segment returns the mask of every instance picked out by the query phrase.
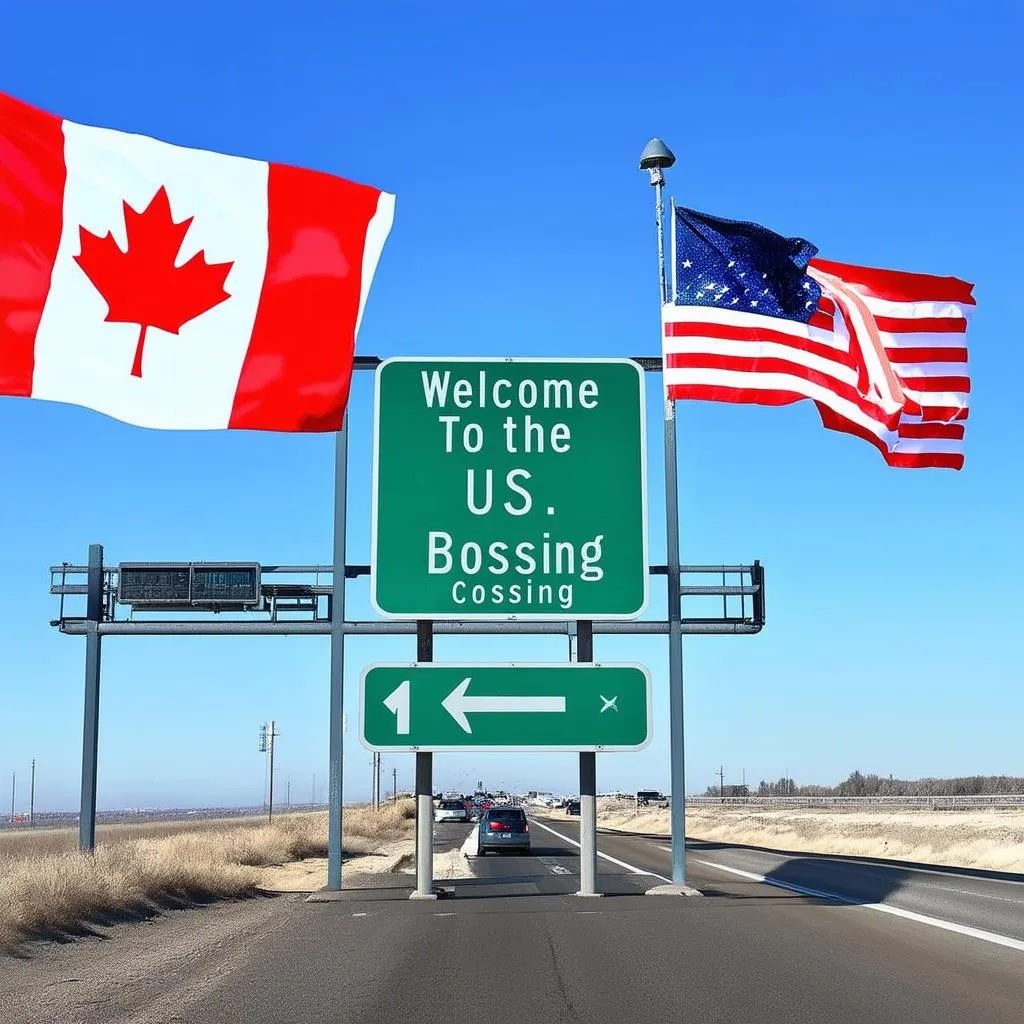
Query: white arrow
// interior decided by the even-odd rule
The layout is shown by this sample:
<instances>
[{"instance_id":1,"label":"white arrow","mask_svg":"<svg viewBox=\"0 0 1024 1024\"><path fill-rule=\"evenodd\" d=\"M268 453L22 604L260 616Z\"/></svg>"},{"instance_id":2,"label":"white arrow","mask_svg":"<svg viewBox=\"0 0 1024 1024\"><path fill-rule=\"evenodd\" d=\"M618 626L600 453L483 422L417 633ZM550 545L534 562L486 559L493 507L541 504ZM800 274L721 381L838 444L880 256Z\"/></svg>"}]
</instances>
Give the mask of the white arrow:
<instances>
[{"instance_id":1,"label":"white arrow","mask_svg":"<svg viewBox=\"0 0 1024 1024\"><path fill-rule=\"evenodd\" d=\"M405 680L382 702L396 717L396 735L408 735L410 731L410 680Z\"/></svg>"},{"instance_id":2,"label":"white arrow","mask_svg":"<svg viewBox=\"0 0 1024 1024\"><path fill-rule=\"evenodd\" d=\"M466 696L471 679L467 677L442 701L442 705L465 733L472 733L467 713L535 712L550 713L565 713L565 698L561 696Z\"/></svg>"}]
</instances>

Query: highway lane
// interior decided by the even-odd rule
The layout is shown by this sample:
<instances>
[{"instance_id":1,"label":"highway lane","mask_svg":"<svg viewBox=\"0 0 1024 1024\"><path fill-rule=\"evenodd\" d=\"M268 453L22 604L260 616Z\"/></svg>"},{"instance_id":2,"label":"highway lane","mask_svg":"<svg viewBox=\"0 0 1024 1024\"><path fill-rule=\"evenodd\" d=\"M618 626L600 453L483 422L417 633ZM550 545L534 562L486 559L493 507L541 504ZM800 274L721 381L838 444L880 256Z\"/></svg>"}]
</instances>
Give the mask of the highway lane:
<instances>
[{"instance_id":1,"label":"highway lane","mask_svg":"<svg viewBox=\"0 0 1024 1024\"><path fill-rule=\"evenodd\" d=\"M442 883L452 894L435 902L409 902L409 879L379 889L347 892L335 902L290 904L281 923L263 936L247 957L175 1018L201 1024L223 1021L376 1024L380 1021L515 1024L585 1021L589 1024L617 1024L621 1021L760 1024L876 1024L882 1020L909 1024L1020 1023L1024 1014L1024 954L898 919L766 886L698 863L691 852L692 881L712 895L693 898L643 896L668 864L654 841L602 835L598 848L616 861L599 860L599 887L609 896L579 899L578 853L570 842L539 827L543 823L572 840L577 822L533 820L531 856L507 855L471 858L466 865L475 877ZM442 826L438 838L445 843L470 834L467 826Z\"/></svg>"},{"instance_id":2,"label":"highway lane","mask_svg":"<svg viewBox=\"0 0 1024 1024\"><path fill-rule=\"evenodd\" d=\"M754 848L688 840L687 873L698 871L703 878L710 868L712 883L716 885L731 877L760 876L777 885L837 895L852 903L884 906L953 923L958 926L992 933L1024 944L1024 878L990 872L960 871L950 868L925 868L865 859L779 852ZM639 837L621 833L601 833L598 848L620 858L641 862L644 867L667 876L671 874L670 844L666 837ZM539 819L577 841L579 833L579 819L552 815Z\"/></svg>"}]
</instances>

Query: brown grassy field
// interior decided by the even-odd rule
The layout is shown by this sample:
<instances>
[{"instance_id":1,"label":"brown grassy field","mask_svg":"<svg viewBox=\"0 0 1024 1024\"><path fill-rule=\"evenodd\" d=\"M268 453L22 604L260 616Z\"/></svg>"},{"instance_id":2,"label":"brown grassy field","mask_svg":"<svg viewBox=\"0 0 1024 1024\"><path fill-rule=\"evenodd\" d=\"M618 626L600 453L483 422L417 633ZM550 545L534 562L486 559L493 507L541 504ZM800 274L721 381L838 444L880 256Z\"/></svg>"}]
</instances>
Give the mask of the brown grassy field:
<instances>
[{"instance_id":1,"label":"brown grassy field","mask_svg":"<svg viewBox=\"0 0 1024 1024\"><path fill-rule=\"evenodd\" d=\"M106 826L99 831L96 852L91 856L77 853L73 829L5 834L0 847L0 952L30 938L72 933L84 923L120 916L143 916L197 899L251 895L259 886L262 868L307 857L327 855L327 812L285 814L269 825L255 819ZM414 804L409 800L384 806L378 813L366 807L346 807L344 819L346 855L368 854L411 833Z\"/></svg>"},{"instance_id":2,"label":"brown grassy field","mask_svg":"<svg viewBox=\"0 0 1024 1024\"><path fill-rule=\"evenodd\" d=\"M938 865L1024 872L1024 808L992 808L965 811L955 810L904 809L884 806L869 808L825 807L801 808L759 808L751 806L692 805L687 808L686 831L689 838L768 847L781 850L887 858ZM644 809L638 814L631 802L602 801L598 813L598 825L628 831L668 835L669 810Z\"/></svg>"}]
</instances>

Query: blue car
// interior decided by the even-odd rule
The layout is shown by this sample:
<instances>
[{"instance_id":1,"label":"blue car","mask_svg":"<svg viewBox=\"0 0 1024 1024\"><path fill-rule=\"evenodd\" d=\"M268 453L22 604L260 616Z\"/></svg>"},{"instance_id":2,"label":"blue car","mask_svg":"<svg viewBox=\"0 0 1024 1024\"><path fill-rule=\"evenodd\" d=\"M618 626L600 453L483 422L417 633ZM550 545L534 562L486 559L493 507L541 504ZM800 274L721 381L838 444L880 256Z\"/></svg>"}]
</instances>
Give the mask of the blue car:
<instances>
[{"instance_id":1,"label":"blue car","mask_svg":"<svg viewBox=\"0 0 1024 1024\"><path fill-rule=\"evenodd\" d=\"M530 842L529 827L525 812L520 807L508 806L490 807L482 814L478 828L477 856L483 856L490 851L513 851L521 854L530 852Z\"/></svg>"}]
</instances>

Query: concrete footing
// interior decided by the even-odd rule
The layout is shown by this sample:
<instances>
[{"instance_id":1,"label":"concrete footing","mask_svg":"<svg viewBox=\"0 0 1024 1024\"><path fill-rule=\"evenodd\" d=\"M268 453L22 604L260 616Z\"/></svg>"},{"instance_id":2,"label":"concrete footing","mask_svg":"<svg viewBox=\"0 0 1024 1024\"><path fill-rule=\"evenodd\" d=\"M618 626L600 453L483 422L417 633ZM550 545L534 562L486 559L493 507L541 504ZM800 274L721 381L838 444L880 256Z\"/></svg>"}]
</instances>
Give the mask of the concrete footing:
<instances>
[{"instance_id":1,"label":"concrete footing","mask_svg":"<svg viewBox=\"0 0 1024 1024\"><path fill-rule=\"evenodd\" d=\"M665 884L656 886L645 891L645 895L701 896L702 895L699 890L690 886L670 884Z\"/></svg>"}]
</instances>

